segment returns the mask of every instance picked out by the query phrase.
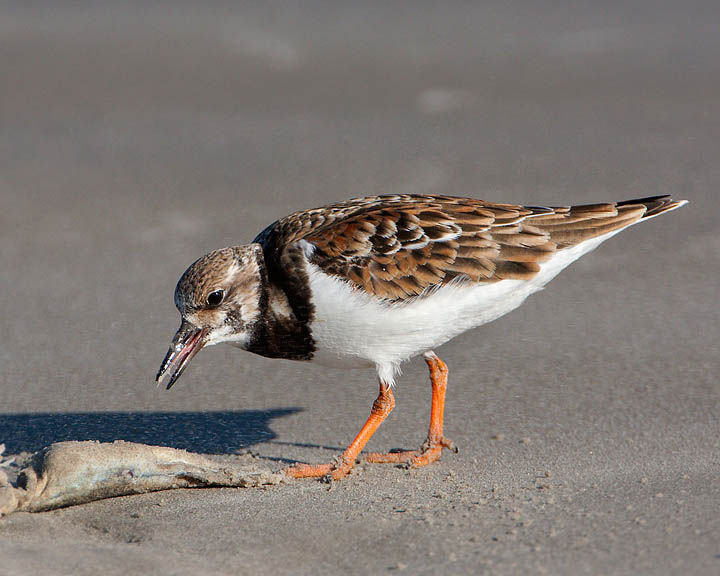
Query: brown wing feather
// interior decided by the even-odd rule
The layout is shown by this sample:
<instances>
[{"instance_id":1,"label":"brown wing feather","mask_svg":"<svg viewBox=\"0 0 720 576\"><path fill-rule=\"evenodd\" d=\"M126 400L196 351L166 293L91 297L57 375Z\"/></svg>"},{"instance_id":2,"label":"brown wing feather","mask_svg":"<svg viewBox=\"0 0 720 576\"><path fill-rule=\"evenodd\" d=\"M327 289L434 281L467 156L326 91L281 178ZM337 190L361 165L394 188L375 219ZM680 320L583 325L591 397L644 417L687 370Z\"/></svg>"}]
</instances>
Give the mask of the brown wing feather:
<instances>
[{"instance_id":1,"label":"brown wing feather","mask_svg":"<svg viewBox=\"0 0 720 576\"><path fill-rule=\"evenodd\" d=\"M680 205L667 197L656 197L622 202L551 208L492 203L474 199L439 196L398 195L363 198L291 215L265 230L256 240L264 245L267 257L302 239L315 247L310 261L328 274L340 277L371 294L386 299L400 301L415 297L432 288L453 281L492 282L504 279L531 279L540 269L540 265L558 251L592 238L627 226L646 216L652 216Z\"/></svg>"}]
</instances>

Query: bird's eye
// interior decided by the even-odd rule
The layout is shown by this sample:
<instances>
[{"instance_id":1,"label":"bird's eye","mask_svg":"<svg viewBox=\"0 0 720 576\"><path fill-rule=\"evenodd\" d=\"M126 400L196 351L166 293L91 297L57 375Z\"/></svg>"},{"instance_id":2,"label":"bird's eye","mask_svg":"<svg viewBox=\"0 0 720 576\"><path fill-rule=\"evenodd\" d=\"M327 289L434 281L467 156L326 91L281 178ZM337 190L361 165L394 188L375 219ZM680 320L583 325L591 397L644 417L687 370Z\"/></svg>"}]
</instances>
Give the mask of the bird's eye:
<instances>
[{"instance_id":1,"label":"bird's eye","mask_svg":"<svg viewBox=\"0 0 720 576\"><path fill-rule=\"evenodd\" d=\"M209 306L214 307L219 305L222 301L224 297L224 290L220 289L221 290L216 290L207 295L206 301Z\"/></svg>"}]
</instances>

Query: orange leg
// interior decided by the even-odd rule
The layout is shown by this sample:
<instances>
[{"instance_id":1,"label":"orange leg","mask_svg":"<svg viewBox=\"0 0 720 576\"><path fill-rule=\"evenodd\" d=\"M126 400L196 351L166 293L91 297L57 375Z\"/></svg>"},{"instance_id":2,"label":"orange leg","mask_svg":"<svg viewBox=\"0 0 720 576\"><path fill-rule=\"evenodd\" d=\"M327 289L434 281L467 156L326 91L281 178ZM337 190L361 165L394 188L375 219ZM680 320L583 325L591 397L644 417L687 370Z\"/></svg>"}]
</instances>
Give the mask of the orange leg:
<instances>
[{"instance_id":1,"label":"orange leg","mask_svg":"<svg viewBox=\"0 0 720 576\"><path fill-rule=\"evenodd\" d=\"M373 405L371 413L365 424L353 441L344 452L338 463L318 465L297 464L285 469L285 473L289 476L295 478L322 477L329 477L335 480L339 480L349 473L353 467L360 452L377 429L394 408L395 402L391 388L381 381L379 394Z\"/></svg>"},{"instance_id":2,"label":"orange leg","mask_svg":"<svg viewBox=\"0 0 720 576\"><path fill-rule=\"evenodd\" d=\"M366 460L373 463L406 463L411 466L425 466L438 460L444 447L457 452L455 445L443 435L443 420L448 370L446 364L433 352L427 352L424 357L429 369L432 388L432 400L429 432L426 440L419 450L384 453L368 453Z\"/></svg>"}]
</instances>

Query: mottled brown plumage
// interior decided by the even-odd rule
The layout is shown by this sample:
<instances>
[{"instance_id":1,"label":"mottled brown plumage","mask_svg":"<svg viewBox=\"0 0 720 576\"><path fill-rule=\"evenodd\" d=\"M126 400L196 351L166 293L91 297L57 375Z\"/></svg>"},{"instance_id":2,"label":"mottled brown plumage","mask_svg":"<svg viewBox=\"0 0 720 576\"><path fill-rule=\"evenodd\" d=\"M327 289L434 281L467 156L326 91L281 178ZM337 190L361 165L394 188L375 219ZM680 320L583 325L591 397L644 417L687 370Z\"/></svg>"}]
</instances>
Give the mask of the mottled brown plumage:
<instances>
[{"instance_id":1,"label":"mottled brown plumage","mask_svg":"<svg viewBox=\"0 0 720 576\"><path fill-rule=\"evenodd\" d=\"M175 293L175 300L176 306L192 310L199 310L205 307L208 294L215 289L224 279L230 266L234 264L242 265L242 255L232 247L214 251L199 258L185 272L178 282Z\"/></svg>"},{"instance_id":2,"label":"mottled brown plumage","mask_svg":"<svg viewBox=\"0 0 720 576\"><path fill-rule=\"evenodd\" d=\"M622 202L551 208L494 203L475 199L440 196L396 195L361 198L321 208L295 213L275 223L256 238L264 247L266 258L282 258L282 249L303 239L315 248L309 260L326 273L343 279L373 296L392 301L401 301L416 297L435 287L454 281L493 282L505 279L531 279L540 269L540 265L558 251L626 226L641 218L658 214L678 205L668 197L655 197Z\"/></svg>"}]
</instances>

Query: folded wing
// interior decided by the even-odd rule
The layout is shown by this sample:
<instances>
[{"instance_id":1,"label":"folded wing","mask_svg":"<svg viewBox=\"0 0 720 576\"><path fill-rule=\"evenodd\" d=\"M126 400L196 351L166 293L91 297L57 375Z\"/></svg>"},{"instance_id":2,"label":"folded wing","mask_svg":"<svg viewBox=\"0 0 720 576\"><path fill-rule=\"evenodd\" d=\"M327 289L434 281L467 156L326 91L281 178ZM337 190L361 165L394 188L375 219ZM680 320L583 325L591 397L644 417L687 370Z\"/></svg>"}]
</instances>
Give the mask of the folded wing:
<instances>
[{"instance_id":1,"label":"folded wing","mask_svg":"<svg viewBox=\"0 0 720 576\"><path fill-rule=\"evenodd\" d=\"M340 278L382 299L401 301L416 297L433 288L453 282L495 282L506 279L530 279L539 272L541 264L559 251L677 207L683 204L663 196L619 202L563 207L524 206L494 203L473 199L442 196L398 195L362 198L324 208L296 213L276 223L255 239L265 245L266 257L282 247L303 240L311 246L310 261L327 274Z\"/></svg>"}]
</instances>

